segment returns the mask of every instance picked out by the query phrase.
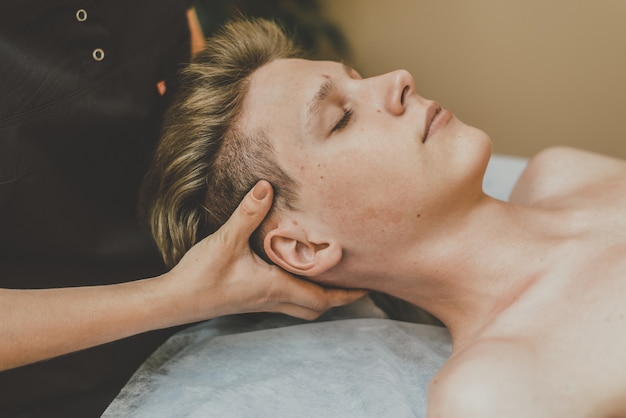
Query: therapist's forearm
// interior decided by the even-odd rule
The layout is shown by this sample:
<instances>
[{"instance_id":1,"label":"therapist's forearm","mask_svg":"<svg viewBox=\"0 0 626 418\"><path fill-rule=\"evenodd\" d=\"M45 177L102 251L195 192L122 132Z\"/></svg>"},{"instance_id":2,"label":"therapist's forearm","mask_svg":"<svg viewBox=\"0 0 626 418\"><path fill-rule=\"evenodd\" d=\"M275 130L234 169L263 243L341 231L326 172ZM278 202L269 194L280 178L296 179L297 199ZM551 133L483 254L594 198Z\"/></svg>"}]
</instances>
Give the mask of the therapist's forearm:
<instances>
[{"instance_id":1,"label":"therapist's forearm","mask_svg":"<svg viewBox=\"0 0 626 418\"><path fill-rule=\"evenodd\" d=\"M0 289L0 370L11 368L61 355L123 338L143 332L175 325L185 322L183 318L165 314L172 312L172 303L176 303L173 295L167 295L166 284L160 277L113 285L56 289L24 290Z\"/></svg>"}]
</instances>

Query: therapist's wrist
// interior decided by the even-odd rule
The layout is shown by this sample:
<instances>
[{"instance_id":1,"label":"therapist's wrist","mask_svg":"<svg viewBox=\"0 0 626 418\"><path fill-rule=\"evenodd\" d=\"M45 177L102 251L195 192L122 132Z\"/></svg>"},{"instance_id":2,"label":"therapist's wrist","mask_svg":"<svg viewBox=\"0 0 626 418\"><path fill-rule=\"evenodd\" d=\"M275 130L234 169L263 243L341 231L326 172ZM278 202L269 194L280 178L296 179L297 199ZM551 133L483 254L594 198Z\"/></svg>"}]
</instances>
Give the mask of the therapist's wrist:
<instances>
[{"instance_id":1,"label":"therapist's wrist","mask_svg":"<svg viewBox=\"0 0 626 418\"><path fill-rule=\"evenodd\" d=\"M211 319L215 317L227 314L228 307L219 296L218 288L214 292L194 288L189 281L180 276L180 272L173 270L152 279L148 279L147 287L150 293L149 304L153 317L160 328L175 326ZM206 281L210 282L211 278L206 277ZM207 287L212 287L207 282Z\"/></svg>"}]
</instances>

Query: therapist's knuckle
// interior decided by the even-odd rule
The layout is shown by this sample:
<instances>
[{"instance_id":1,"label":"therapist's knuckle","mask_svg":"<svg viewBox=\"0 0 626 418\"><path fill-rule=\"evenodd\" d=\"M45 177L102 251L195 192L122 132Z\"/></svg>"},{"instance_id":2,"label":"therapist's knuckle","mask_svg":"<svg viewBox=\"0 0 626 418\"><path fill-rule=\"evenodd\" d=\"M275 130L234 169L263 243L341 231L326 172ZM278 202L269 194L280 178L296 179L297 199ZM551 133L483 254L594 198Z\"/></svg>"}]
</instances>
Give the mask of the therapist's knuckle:
<instances>
[{"instance_id":1,"label":"therapist's knuckle","mask_svg":"<svg viewBox=\"0 0 626 418\"><path fill-rule=\"evenodd\" d=\"M255 204L254 204L247 199L242 202L240 210L243 215L249 217L253 217L255 216L257 212L257 208Z\"/></svg>"}]
</instances>

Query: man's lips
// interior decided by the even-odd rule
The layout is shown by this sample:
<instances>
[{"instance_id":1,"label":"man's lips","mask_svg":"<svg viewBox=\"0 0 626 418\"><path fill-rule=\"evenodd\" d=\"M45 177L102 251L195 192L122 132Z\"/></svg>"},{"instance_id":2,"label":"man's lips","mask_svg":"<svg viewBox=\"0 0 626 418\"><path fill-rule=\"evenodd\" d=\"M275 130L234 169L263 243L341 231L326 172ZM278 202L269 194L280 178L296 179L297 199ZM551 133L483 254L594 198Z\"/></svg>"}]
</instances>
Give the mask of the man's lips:
<instances>
[{"instance_id":1,"label":"man's lips","mask_svg":"<svg viewBox=\"0 0 626 418\"><path fill-rule=\"evenodd\" d=\"M451 115L450 112L444 109L437 103L433 102L427 110L425 122L425 129L424 134L422 139L422 143L426 142L429 136L441 126L445 124L449 119Z\"/></svg>"}]
</instances>

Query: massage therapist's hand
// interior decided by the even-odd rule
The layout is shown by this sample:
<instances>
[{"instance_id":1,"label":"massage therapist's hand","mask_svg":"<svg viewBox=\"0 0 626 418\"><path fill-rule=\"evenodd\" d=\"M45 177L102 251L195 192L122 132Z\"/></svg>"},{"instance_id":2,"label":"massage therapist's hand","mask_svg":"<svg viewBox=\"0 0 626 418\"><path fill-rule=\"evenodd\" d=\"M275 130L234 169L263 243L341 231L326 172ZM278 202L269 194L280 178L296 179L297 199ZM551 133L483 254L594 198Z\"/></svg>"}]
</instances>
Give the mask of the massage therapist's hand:
<instances>
[{"instance_id":1,"label":"massage therapist's hand","mask_svg":"<svg viewBox=\"0 0 626 418\"><path fill-rule=\"evenodd\" d=\"M190 322L228 314L265 311L282 313L306 319L314 319L329 308L349 303L365 295L363 290L328 289L294 277L276 266L268 265L249 248L249 237L263 220L271 207L273 193L271 185L265 181L260 181L245 197L226 224L212 235L197 243L164 278L170 282L170 295L177 294L181 297L178 307L188 316L183 322Z\"/></svg>"},{"instance_id":2,"label":"massage therapist's hand","mask_svg":"<svg viewBox=\"0 0 626 418\"><path fill-rule=\"evenodd\" d=\"M262 221L271 206L272 192L270 184L262 181L244 199L229 221L217 232L201 241L192 248L175 268L161 276L112 285L30 290L0 289L0 371L116 340L144 332L235 313L263 311L279 312L311 320L329 308L348 303L364 295L363 291L326 289L298 279L273 266L266 264L251 251L248 243L250 235Z\"/></svg>"}]
</instances>

